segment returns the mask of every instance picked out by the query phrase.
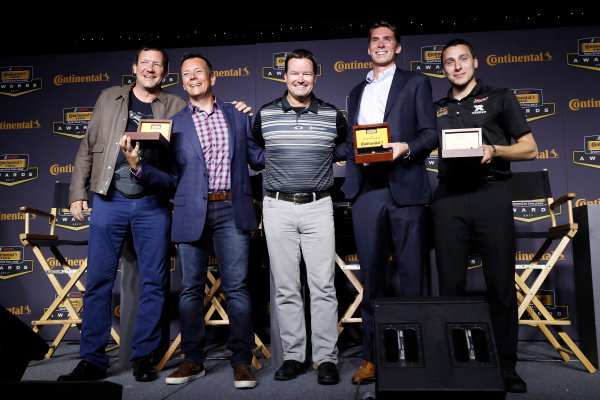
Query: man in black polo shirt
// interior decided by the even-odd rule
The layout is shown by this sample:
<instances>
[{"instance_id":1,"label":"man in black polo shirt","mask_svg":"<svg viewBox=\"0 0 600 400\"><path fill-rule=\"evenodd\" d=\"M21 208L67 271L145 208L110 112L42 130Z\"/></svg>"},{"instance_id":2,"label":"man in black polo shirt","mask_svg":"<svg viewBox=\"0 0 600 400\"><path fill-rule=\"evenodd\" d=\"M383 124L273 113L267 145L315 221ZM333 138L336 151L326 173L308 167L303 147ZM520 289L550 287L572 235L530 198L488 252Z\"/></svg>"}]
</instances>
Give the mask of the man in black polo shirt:
<instances>
[{"instance_id":1,"label":"man in black polo shirt","mask_svg":"<svg viewBox=\"0 0 600 400\"><path fill-rule=\"evenodd\" d=\"M514 281L515 247L513 210L505 180L511 175L509 162L534 159L537 154L537 146L526 120L514 95L510 90L488 87L474 77L478 62L471 45L462 39L454 39L447 44L442 53L443 72L451 85L448 95L435 103L439 143L442 143L441 132L446 129L469 128L482 128L483 157L444 158L444 152L440 145L439 162L439 184L435 192L432 205L437 263L441 296L462 295L466 284L467 259L472 244L476 245L482 259L492 322L507 392L526 392L528 386L516 373L518 329L517 305Z\"/></svg>"}]
</instances>

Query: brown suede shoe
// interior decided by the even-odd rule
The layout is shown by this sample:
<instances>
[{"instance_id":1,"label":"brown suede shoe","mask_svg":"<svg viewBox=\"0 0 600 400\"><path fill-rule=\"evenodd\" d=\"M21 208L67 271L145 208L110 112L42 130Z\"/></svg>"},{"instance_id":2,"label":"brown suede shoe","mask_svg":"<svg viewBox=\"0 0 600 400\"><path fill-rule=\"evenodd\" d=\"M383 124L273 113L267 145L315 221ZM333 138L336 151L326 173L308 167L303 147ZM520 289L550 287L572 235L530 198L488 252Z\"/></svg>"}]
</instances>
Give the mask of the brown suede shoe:
<instances>
[{"instance_id":1,"label":"brown suede shoe","mask_svg":"<svg viewBox=\"0 0 600 400\"><path fill-rule=\"evenodd\" d=\"M169 375L165 380L167 384L181 384L186 383L205 375L205 370L203 366L189 361L184 361L179 365L178 369Z\"/></svg>"},{"instance_id":2,"label":"brown suede shoe","mask_svg":"<svg viewBox=\"0 0 600 400\"><path fill-rule=\"evenodd\" d=\"M352 383L355 384L373 383L375 380L375 365L369 361L363 360L362 364L358 371L352 376Z\"/></svg>"},{"instance_id":3,"label":"brown suede shoe","mask_svg":"<svg viewBox=\"0 0 600 400\"><path fill-rule=\"evenodd\" d=\"M242 364L238 364L233 367L234 377L234 384L235 388L241 389L252 388L256 387L257 381L251 369L250 365Z\"/></svg>"}]
</instances>

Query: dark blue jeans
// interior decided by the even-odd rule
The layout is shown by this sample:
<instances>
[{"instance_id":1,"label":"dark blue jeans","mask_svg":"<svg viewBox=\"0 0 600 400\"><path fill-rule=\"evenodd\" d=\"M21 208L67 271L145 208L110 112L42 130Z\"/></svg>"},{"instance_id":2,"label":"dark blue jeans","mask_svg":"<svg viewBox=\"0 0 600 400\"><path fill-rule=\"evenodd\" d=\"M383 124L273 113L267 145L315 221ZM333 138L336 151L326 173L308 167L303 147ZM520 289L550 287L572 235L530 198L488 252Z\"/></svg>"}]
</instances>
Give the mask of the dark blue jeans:
<instances>
[{"instance_id":1,"label":"dark blue jeans","mask_svg":"<svg viewBox=\"0 0 600 400\"><path fill-rule=\"evenodd\" d=\"M186 359L202 365L206 357L204 346L205 333L204 310L205 285L210 247L213 243L223 290L226 298L226 310L230 323L230 336L226 345L232 352L231 365L250 364L252 359L251 351L254 346L254 331L252 323L250 295L247 284L248 272L249 232L237 228L234 219L231 201L208 202L207 217L201 239L195 242L178 244L178 256L182 274L182 286L179 303L182 340L182 350Z\"/></svg>"},{"instance_id":2,"label":"dark blue jeans","mask_svg":"<svg viewBox=\"0 0 600 400\"><path fill-rule=\"evenodd\" d=\"M165 299L165 289L168 271L168 253L171 212L167 202L159 200L156 196L150 195L137 199L128 199L113 189L107 196L95 195L90 225L86 290L83 300L83 317L80 353L82 358L103 369L108 367L108 357L104 352L109 339L112 320L112 292L118 268L121 250L127 231L131 229L141 277L141 292L134 333L131 345L133 349L132 359L148 355L159 346L161 335L160 322Z\"/></svg>"}]
</instances>

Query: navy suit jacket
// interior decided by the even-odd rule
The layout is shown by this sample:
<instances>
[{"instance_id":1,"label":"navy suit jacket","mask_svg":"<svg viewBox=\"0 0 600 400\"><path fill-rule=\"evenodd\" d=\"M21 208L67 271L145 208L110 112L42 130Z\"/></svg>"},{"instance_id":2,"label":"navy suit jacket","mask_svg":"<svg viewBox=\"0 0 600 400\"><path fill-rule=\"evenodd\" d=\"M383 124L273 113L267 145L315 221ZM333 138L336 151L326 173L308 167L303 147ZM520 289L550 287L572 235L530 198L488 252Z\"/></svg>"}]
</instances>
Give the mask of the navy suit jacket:
<instances>
[{"instance_id":1,"label":"navy suit jacket","mask_svg":"<svg viewBox=\"0 0 600 400\"><path fill-rule=\"evenodd\" d=\"M201 237L205 223L207 211L208 180L203 151L189 108L185 108L171 118L173 122L171 141L173 164L173 171L168 177L163 173L162 179L170 179L171 186L176 187L173 202L174 207L171 234L172 241L176 243L197 241ZM256 211L254 207L248 165L257 170L264 168L264 150L257 145L252 135L250 117L239 111L231 104L221 102L217 99L217 105L223 112L228 125L231 187L231 198L235 223L239 229L248 230L257 229ZM142 169L142 178L147 171L146 184L152 175L150 171ZM156 174L153 179L161 179L161 174Z\"/></svg>"},{"instance_id":2,"label":"navy suit jacket","mask_svg":"<svg viewBox=\"0 0 600 400\"><path fill-rule=\"evenodd\" d=\"M388 178L393 198L398 205L413 205L428 204L431 200L431 188L425 166L425 159L437 145L437 138L436 121L429 78L423 74L403 70L397 68L392 81L385 109L384 122L390 123L390 134L392 142L406 142L410 149L410 156L406 158L400 157L389 164ZM351 90L348 100L348 118L349 132L347 136L348 148L352 150L345 167L345 180L342 189L347 199L354 199L359 193L364 180L361 164L356 164L354 160L354 148L352 126L357 124L358 115L362 94L366 83L366 79Z\"/></svg>"}]
</instances>

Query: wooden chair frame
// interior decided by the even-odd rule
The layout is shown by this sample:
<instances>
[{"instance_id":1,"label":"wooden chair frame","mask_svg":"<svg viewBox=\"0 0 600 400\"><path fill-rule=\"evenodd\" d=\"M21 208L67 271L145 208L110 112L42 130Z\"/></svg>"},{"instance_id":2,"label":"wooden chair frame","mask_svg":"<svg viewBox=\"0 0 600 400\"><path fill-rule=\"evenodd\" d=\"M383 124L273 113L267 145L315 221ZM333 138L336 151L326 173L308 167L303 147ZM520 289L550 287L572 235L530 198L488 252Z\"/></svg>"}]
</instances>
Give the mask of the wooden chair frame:
<instances>
[{"instance_id":1,"label":"wooden chair frame","mask_svg":"<svg viewBox=\"0 0 600 400\"><path fill-rule=\"evenodd\" d=\"M45 357L50 359L70 328L76 328L81 330L82 319L80 315L82 307L82 301L76 301L69 297L70 292L75 286L83 296L86 290L80 279L87 270L87 260L77 269L71 268L59 249L60 245L84 245L88 241L77 241L61 240L55 233L57 214L58 208L52 208L50 213L33 208L24 206L19 208L25 215L25 232L19 235L19 239L24 246L31 247L38 261L42 267L52 286L56 292L56 296L54 300L45 311L40 319L31 321L35 333L39 332L42 327L48 325L63 325L51 345ZM49 234L30 233L30 215L37 215L48 218L50 226ZM48 247L59 263L62 269L53 270L48 263L41 247ZM60 307L64 307L69 314L68 318L51 319L52 314ZM107 352L119 348L120 338L114 327L111 327L111 335L116 342L115 346L107 348ZM59 276L70 276L66 284L62 284Z\"/></svg>"},{"instance_id":2,"label":"wooden chair frame","mask_svg":"<svg viewBox=\"0 0 600 400\"><path fill-rule=\"evenodd\" d=\"M338 323L338 336L340 335L344 328L343 324L350 323L362 323L362 317L355 317L354 315L360 306L363 298L363 286L355 275L345 262L341 259L337 253L335 254L336 263L356 290L357 293L352 303L348 307L342 316Z\"/></svg>"},{"instance_id":3,"label":"wooden chair frame","mask_svg":"<svg viewBox=\"0 0 600 400\"><path fill-rule=\"evenodd\" d=\"M207 281L205 289L204 308L210 307L206 311L204 317L205 325L219 326L229 324L229 318L222 304L225 300L225 296L222 290L220 278L215 278L212 272L208 269L207 274ZM262 352L265 358L270 359L271 355L267 348L260 339L255 332L254 337L256 346L253 350L252 365L258 370L263 369L256 355L258 352ZM179 333L156 367L156 371L161 371L165 365L178 350L181 343L181 333Z\"/></svg>"},{"instance_id":4,"label":"wooden chair frame","mask_svg":"<svg viewBox=\"0 0 600 400\"><path fill-rule=\"evenodd\" d=\"M565 249L577 232L578 226L573 220L572 201L576 196L572 192L562 196L555 201L551 196L544 199L548 209L551 225L545 234L543 243L532 259L528 264L516 264L515 279L515 285L517 292L519 324L538 327L563 360L568 361L570 354L576 356L590 373L597 371L569 336L563 327L571 324L570 320L556 320L536 295ZM566 204L568 221L566 224L558 225L557 220L557 210ZM545 264L539 263L549 250L552 255ZM524 233L520 237L542 237L542 235L535 235ZM566 344L566 348L560 344L559 339ZM526 314L531 318L523 318ZM547 171L542 171L547 176Z\"/></svg>"}]
</instances>

